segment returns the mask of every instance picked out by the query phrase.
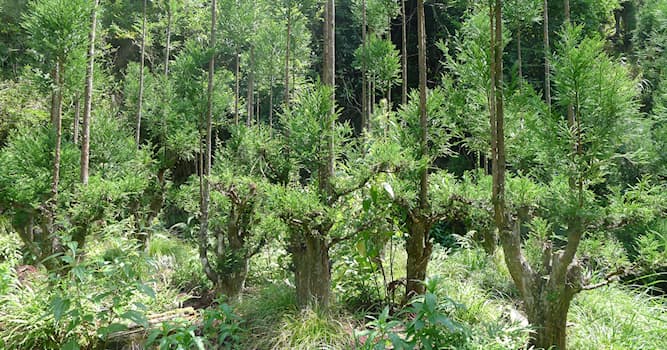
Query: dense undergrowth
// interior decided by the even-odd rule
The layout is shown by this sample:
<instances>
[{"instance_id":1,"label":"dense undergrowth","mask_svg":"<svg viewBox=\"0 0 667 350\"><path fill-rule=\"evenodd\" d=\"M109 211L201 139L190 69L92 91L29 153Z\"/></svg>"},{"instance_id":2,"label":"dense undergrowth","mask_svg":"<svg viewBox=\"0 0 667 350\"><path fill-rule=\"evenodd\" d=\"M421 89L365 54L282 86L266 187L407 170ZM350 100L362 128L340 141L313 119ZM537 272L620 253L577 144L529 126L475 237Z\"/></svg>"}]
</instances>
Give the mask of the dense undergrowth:
<instances>
[{"instance_id":1,"label":"dense undergrowth","mask_svg":"<svg viewBox=\"0 0 667 350\"><path fill-rule=\"evenodd\" d=\"M70 269L55 274L21 265L20 243L10 236L1 234L0 280L0 349L90 349L119 348L119 342L112 334L135 324L146 325L152 316L191 305L197 308L195 317L175 318L154 326L133 341L139 347L166 349L389 349L524 349L530 331L522 314L520 305L499 251L489 257L483 249L461 239L450 250L438 245L434 253L425 295L412 301L402 309L392 302L391 294L377 289L382 273L373 274L344 263L334 265L335 304L327 311L299 310L290 276L284 268L283 253L276 246L253 258L248 284L240 302L228 304L207 294L210 287L197 260L194 245L165 231L154 234L149 251L139 252L128 233L132 228L121 223L107 228L91 241L84 261ZM574 349L667 349L667 340L658 330L667 328L667 300L660 296L651 296L645 287L614 284L583 293L576 298L569 315L569 345ZM398 279L404 275L405 250L393 246L393 264L385 267L385 272ZM364 290L350 284L352 272L367 282ZM402 296L394 295L393 301L400 301Z\"/></svg>"}]
</instances>

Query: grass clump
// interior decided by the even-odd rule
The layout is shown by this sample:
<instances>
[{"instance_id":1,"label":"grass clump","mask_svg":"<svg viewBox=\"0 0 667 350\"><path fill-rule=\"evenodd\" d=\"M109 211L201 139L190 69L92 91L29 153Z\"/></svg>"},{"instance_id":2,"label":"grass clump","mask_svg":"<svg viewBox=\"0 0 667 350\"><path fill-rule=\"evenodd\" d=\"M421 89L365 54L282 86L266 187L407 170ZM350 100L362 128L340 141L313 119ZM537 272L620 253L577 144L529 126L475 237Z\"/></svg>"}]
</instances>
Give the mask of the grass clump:
<instances>
[{"instance_id":1,"label":"grass clump","mask_svg":"<svg viewBox=\"0 0 667 350\"><path fill-rule=\"evenodd\" d=\"M582 293L575 298L568 317L571 325L568 329L569 347L573 349L607 349L612 350L641 349L654 350L667 349L667 332L657 330L667 330L667 303L663 297L654 297L645 292L641 292L625 287L614 285Z\"/></svg>"}]
</instances>

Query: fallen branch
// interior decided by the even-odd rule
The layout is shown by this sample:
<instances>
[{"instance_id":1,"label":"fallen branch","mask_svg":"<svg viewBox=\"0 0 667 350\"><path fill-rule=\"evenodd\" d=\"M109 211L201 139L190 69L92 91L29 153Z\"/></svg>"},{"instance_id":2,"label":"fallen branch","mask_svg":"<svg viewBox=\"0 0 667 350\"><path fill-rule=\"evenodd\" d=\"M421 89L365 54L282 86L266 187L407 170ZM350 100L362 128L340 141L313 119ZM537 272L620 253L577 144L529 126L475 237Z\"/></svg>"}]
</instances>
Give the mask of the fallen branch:
<instances>
[{"instance_id":1,"label":"fallen branch","mask_svg":"<svg viewBox=\"0 0 667 350\"><path fill-rule=\"evenodd\" d=\"M114 343L128 343L133 342L142 338L149 332L154 329L159 329L164 323L176 320L183 320L192 321L196 319L198 315L194 308L188 307L168 311L160 314L152 315L148 317L148 327L134 323L129 324L127 330L111 333L108 337L108 341Z\"/></svg>"}]
</instances>

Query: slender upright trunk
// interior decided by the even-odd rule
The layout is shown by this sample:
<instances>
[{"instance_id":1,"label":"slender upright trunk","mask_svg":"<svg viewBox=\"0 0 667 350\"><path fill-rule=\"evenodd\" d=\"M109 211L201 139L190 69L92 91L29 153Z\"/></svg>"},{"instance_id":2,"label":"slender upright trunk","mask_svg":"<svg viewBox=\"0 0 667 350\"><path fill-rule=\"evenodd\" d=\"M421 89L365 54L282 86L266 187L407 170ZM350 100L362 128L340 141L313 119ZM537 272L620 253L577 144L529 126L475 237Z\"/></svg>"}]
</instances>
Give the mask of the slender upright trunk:
<instances>
[{"instance_id":1,"label":"slender upright trunk","mask_svg":"<svg viewBox=\"0 0 667 350\"><path fill-rule=\"evenodd\" d=\"M54 149L54 158L51 189L51 197L45 206L45 219L40 224L42 231L39 239L35 239L40 242L42 255L40 259L48 257L62 248L58 235L54 234L55 230L60 173L62 133L62 107L64 83L64 64L60 59L56 64L56 68L52 71L52 76L55 86L52 96L51 118L54 126L56 137ZM54 259L47 259L43 264L51 271L59 266Z\"/></svg>"},{"instance_id":2,"label":"slender upright trunk","mask_svg":"<svg viewBox=\"0 0 667 350\"><path fill-rule=\"evenodd\" d=\"M420 153L422 157L426 156L428 152L428 131L427 100L427 77L426 54L426 40L425 25L424 0L418 0L418 19L419 25L418 29L419 69L419 81L420 101L419 105L421 137L420 144ZM426 168L421 171L420 188L420 208L424 210L428 209L428 169Z\"/></svg>"},{"instance_id":3,"label":"slender upright trunk","mask_svg":"<svg viewBox=\"0 0 667 350\"><path fill-rule=\"evenodd\" d=\"M498 70L497 63L495 59L496 42L495 31L495 8L492 6L489 7L489 32L490 36L489 47L490 77L488 97L490 127L491 131L491 141L490 146L492 155L492 159L495 159L494 152L497 142L497 122L496 83L496 78ZM488 230L484 232L484 248L488 255L495 253L497 237L495 230ZM488 165L488 160L484 157L484 165L485 171L487 171ZM495 167L495 163L493 163L491 173L493 177Z\"/></svg>"},{"instance_id":4,"label":"slender upright trunk","mask_svg":"<svg viewBox=\"0 0 667 350\"><path fill-rule=\"evenodd\" d=\"M429 234L432 223L429 218L430 206L428 198L428 165L421 170L420 179L419 207L409 214L407 223L408 229L408 235L406 239L407 262L406 267L406 298L425 293L425 289L423 285L432 249ZM425 26L424 0L417 0L418 28L419 76L420 101L419 106L421 135L420 140L420 157L428 157L428 135L427 94L426 39Z\"/></svg>"},{"instance_id":5,"label":"slender upright trunk","mask_svg":"<svg viewBox=\"0 0 667 350\"><path fill-rule=\"evenodd\" d=\"M166 38L165 56L164 69L164 73L167 77L169 73L170 51L171 34L172 28L172 11L171 4L167 4L167 17L168 23L167 21Z\"/></svg>"},{"instance_id":6,"label":"slender upright trunk","mask_svg":"<svg viewBox=\"0 0 667 350\"><path fill-rule=\"evenodd\" d=\"M234 122L235 120L235 125L239 125L240 116L239 115L239 109L240 87L240 56L238 48L237 48L235 56L236 60L235 70L235 105L234 109L235 117Z\"/></svg>"},{"instance_id":7,"label":"slender upright trunk","mask_svg":"<svg viewBox=\"0 0 667 350\"><path fill-rule=\"evenodd\" d=\"M146 27L146 12L147 0L143 0L143 8L141 49L139 86L138 107L136 122L136 131L135 140L138 148L140 144L141 126L143 104L144 84L145 53Z\"/></svg>"},{"instance_id":8,"label":"slender upright trunk","mask_svg":"<svg viewBox=\"0 0 667 350\"><path fill-rule=\"evenodd\" d=\"M256 95L255 102L256 108L255 115L256 119L256 123L259 124L260 122L260 116L261 98L259 92L259 90Z\"/></svg>"},{"instance_id":9,"label":"slender upright trunk","mask_svg":"<svg viewBox=\"0 0 667 350\"><path fill-rule=\"evenodd\" d=\"M328 234L332 225L322 224L313 231L309 228L301 228L293 230L291 237L291 247L292 257L295 269L295 278L298 304L303 307L315 305L325 309L328 305L330 292L331 270L329 254ZM329 115L325 116L325 133L327 140L327 151L326 160L319 165L319 190L322 201L328 205L332 204L333 189L331 182L334 171L334 151L333 134L335 123L335 0L327 0L324 6L324 51L322 77L323 83L331 88L332 108Z\"/></svg>"},{"instance_id":10,"label":"slender upright trunk","mask_svg":"<svg viewBox=\"0 0 667 350\"><path fill-rule=\"evenodd\" d=\"M567 107L567 114L568 126L571 130L574 126L575 122L574 109L572 104L570 103ZM565 21L564 25L569 26L571 22L570 4L569 0L564 0L564 13ZM576 147L574 147L574 151L576 151Z\"/></svg>"},{"instance_id":11,"label":"slender upright trunk","mask_svg":"<svg viewBox=\"0 0 667 350\"><path fill-rule=\"evenodd\" d=\"M269 94L269 125L272 130L273 126L273 119L274 99L274 90L273 92L274 84L274 78L272 74L270 81Z\"/></svg>"},{"instance_id":12,"label":"slender upright trunk","mask_svg":"<svg viewBox=\"0 0 667 350\"><path fill-rule=\"evenodd\" d=\"M523 78L522 59L522 54L521 35L521 31L520 27L517 31L517 54L519 82L519 86L522 86L523 82Z\"/></svg>"},{"instance_id":13,"label":"slender upright trunk","mask_svg":"<svg viewBox=\"0 0 667 350\"><path fill-rule=\"evenodd\" d=\"M64 82L64 66L61 60L56 65L53 76L56 87L52 97L52 102L51 117L54 127L56 135L52 180L51 193L53 203L52 204L52 211L50 214L55 215L55 210L59 187L61 154L62 132L62 106Z\"/></svg>"},{"instance_id":14,"label":"slender upright trunk","mask_svg":"<svg viewBox=\"0 0 667 350\"><path fill-rule=\"evenodd\" d=\"M215 52L211 57L209 64L208 81L208 101L206 121L206 147L204 159L200 175L201 211L199 241L199 251L200 259L207 277L215 284L217 285L219 281L219 277L213 272L208 257L208 226L209 206L210 188L209 177L211 173L212 149L212 126L213 104L213 91L215 63ZM211 31L209 47L213 50L216 40L216 0L212 0L211 7Z\"/></svg>"},{"instance_id":15,"label":"slender upright trunk","mask_svg":"<svg viewBox=\"0 0 667 350\"><path fill-rule=\"evenodd\" d=\"M254 48L251 48L250 53L250 60L249 65L247 68L248 73L247 100L247 118L246 123L249 127L252 123L254 112Z\"/></svg>"},{"instance_id":16,"label":"slender upright trunk","mask_svg":"<svg viewBox=\"0 0 667 350\"><path fill-rule=\"evenodd\" d=\"M505 181L505 156L504 133L504 112L503 89L503 59L502 16L502 0L495 0L495 14L493 50L492 69L492 90L495 100L495 117L492 137L494 143L492 149L492 166L493 188L492 194L494 210L494 219L497 227L504 227L505 221L505 203L504 199Z\"/></svg>"},{"instance_id":17,"label":"slender upright trunk","mask_svg":"<svg viewBox=\"0 0 667 350\"><path fill-rule=\"evenodd\" d=\"M335 0L327 0L325 7L324 40L323 83L332 88L331 99L333 100L331 113L327 127L329 136L327 142L327 158L325 184L325 194L330 195L332 190L330 182L334 171L334 135L335 119L333 116L335 113Z\"/></svg>"},{"instance_id":18,"label":"slender upright trunk","mask_svg":"<svg viewBox=\"0 0 667 350\"><path fill-rule=\"evenodd\" d=\"M550 71L550 65L549 58L550 54L549 31L549 23L548 4L548 0L544 0L543 7L543 31L544 53L544 76L545 80L544 85L544 94L545 100L548 106L549 111L551 111L551 94Z\"/></svg>"},{"instance_id":19,"label":"slender upright trunk","mask_svg":"<svg viewBox=\"0 0 667 350\"><path fill-rule=\"evenodd\" d=\"M89 36L88 64L86 74L85 103L83 121L83 133L81 153L80 164L81 169L80 173L81 181L84 185L88 185L89 175L90 138L90 126L92 106L93 81L94 71L95 49L96 28L97 16L97 7L99 3L99 0L95 0L91 15L91 30Z\"/></svg>"},{"instance_id":20,"label":"slender upright trunk","mask_svg":"<svg viewBox=\"0 0 667 350\"><path fill-rule=\"evenodd\" d=\"M406 5L406 0L401 0L402 4L402 101L403 106L407 104L408 87L407 53L407 27L406 20L407 22Z\"/></svg>"},{"instance_id":21,"label":"slender upright trunk","mask_svg":"<svg viewBox=\"0 0 667 350\"><path fill-rule=\"evenodd\" d=\"M79 132L80 116L80 96L77 96L74 102L74 111L73 132L73 143L77 146L79 142L79 138L80 130Z\"/></svg>"},{"instance_id":22,"label":"slender upright trunk","mask_svg":"<svg viewBox=\"0 0 667 350\"><path fill-rule=\"evenodd\" d=\"M286 48L285 57L285 80L284 87L285 91L284 95L285 103L285 109L289 109L290 93L290 62L291 40L292 22L291 13L292 9L291 1L288 1L287 18Z\"/></svg>"},{"instance_id":23,"label":"slender upright trunk","mask_svg":"<svg viewBox=\"0 0 667 350\"><path fill-rule=\"evenodd\" d=\"M366 85L367 77L366 61L365 58L362 62L362 99L361 97L362 104L362 108L361 123L362 131L368 131L369 129L368 121L369 117L367 111L367 83ZM362 50L366 52L367 46L367 28L366 5L366 0L362 0ZM364 52L363 58L367 56L367 53Z\"/></svg>"}]
</instances>

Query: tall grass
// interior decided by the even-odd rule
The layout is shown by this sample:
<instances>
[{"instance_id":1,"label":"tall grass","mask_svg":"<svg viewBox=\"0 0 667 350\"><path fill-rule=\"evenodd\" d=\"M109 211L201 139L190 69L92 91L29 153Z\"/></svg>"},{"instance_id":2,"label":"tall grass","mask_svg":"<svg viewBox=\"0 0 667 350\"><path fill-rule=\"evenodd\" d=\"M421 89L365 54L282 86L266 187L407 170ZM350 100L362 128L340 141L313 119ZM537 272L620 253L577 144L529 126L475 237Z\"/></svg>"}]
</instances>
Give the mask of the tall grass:
<instances>
[{"instance_id":1,"label":"tall grass","mask_svg":"<svg viewBox=\"0 0 667 350\"><path fill-rule=\"evenodd\" d=\"M603 349L616 350L635 349L658 350L667 349L667 300L663 297L657 297L622 286L615 285L581 293L576 297L568 315L571 325L568 329L570 349Z\"/></svg>"}]
</instances>

